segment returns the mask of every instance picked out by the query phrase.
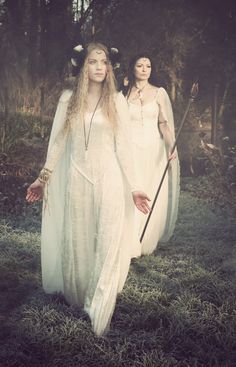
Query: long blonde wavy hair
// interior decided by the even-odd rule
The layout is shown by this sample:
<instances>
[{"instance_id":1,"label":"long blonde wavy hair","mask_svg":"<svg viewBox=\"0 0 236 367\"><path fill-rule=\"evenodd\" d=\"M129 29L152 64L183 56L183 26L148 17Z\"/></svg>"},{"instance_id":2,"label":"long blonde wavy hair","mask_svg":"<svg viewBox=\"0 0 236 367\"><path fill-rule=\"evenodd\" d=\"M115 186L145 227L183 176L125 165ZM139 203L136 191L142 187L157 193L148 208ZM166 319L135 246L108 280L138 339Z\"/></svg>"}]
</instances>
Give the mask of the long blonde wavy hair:
<instances>
[{"instance_id":1,"label":"long blonde wavy hair","mask_svg":"<svg viewBox=\"0 0 236 367\"><path fill-rule=\"evenodd\" d=\"M103 82L102 89L101 101L100 102L102 111L104 115L111 124L114 130L116 128L117 122L117 114L114 97L117 91L116 86L116 82L111 63L109 59L109 54L108 50L106 46L100 43L91 43L87 45L86 50L87 51L84 63L79 74L78 79L69 102L67 113L65 128L69 129L73 127L78 116L80 121L83 121L85 113L87 109L87 104L89 84L88 69L88 58L91 52L96 49L104 51L108 61L107 66L107 74Z\"/></svg>"}]
</instances>

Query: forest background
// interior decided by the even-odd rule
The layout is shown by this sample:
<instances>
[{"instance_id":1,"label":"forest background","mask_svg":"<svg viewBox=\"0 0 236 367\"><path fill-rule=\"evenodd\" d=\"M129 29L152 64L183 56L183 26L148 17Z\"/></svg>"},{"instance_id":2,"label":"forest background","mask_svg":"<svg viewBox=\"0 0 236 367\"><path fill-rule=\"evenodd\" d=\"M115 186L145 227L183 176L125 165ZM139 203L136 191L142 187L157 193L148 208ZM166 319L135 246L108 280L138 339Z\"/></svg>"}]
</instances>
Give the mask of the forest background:
<instances>
[{"instance_id":1,"label":"forest background","mask_svg":"<svg viewBox=\"0 0 236 367\"><path fill-rule=\"evenodd\" d=\"M236 252L235 248L236 180L236 8L234 0L0 0L0 243L0 366L10 367L235 367L236 336L235 299ZM188 102L192 83L198 81L199 93L191 107L178 144L181 167L181 188L178 219L174 235L168 243L159 244L155 253L132 261L128 278L123 292L119 295L108 337L98 338L93 334L89 321L80 308L67 305L61 295L47 295L42 291L40 261L41 202L29 206L25 200L26 189L35 178L43 164L53 118L60 93L71 81L70 52L75 45L84 44L93 40L101 41L120 50L122 57L121 67L116 71L119 87L123 83L130 57L144 49L154 58L160 85L166 88L172 101L177 131Z\"/></svg>"},{"instance_id":2,"label":"forest background","mask_svg":"<svg viewBox=\"0 0 236 367\"><path fill-rule=\"evenodd\" d=\"M120 86L125 76L128 62L131 56L142 50L148 51L152 56L156 65L159 83L166 88L172 100L177 128L183 115L192 83L197 80L199 84L199 93L197 101L192 108L179 144L182 174L203 174L206 170L204 143L212 143L220 149L221 161L224 155L228 156L225 169L233 165L232 156L235 143L236 113L235 97L236 93L236 7L234 1L204 0L195 1L187 0L69 0L0 0L0 80L1 162L19 164L24 162L25 169L37 169L44 162L46 145L59 95L71 73L70 60L72 48L78 44L85 44L93 40L101 41L120 50L123 57L121 66L117 71L117 78ZM216 123L216 133L211 137L211 124L213 118Z\"/></svg>"}]
</instances>

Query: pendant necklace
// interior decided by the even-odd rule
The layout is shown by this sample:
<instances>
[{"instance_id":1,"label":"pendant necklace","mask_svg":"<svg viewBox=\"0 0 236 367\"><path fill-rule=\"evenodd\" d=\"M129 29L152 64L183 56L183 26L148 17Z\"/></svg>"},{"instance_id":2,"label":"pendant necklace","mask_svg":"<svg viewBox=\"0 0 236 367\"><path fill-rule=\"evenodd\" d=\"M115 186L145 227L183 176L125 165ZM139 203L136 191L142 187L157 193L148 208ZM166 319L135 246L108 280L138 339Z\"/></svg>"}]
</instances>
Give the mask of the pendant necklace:
<instances>
[{"instance_id":1,"label":"pendant necklace","mask_svg":"<svg viewBox=\"0 0 236 367\"><path fill-rule=\"evenodd\" d=\"M89 142L91 130L93 119L96 111L101 100L102 96L100 96L92 114L89 124L89 128L87 137L86 135L86 132L85 121L83 121L84 133L84 138L85 154L85 158L87 158L87 154Z\"/></svg>"},{"instance_id":2,"label":"pendant necklace","mask_svg":"<svg viewBox=\"0 0 236 367\"><path fill-rule=\"evenodd\" d=\"M141 122L143 127L144 125L143 110L143 91L147 85L146 83L142 88L140 88L135 85L135 87L138 91L139 98L141 106Z\"/></svg>"},{"instance_id":3,"label":"pendant necklace","mask_svg":"<svg viewBox=\"0 0 236 367\"><path fill-rule=\"evenodd\" d=\"M142 88L139 88L135 83L135 87L138 91L139 99L142 99L143 97L143 91L148 84L149 83L145 84Z\"/></svg>"}]
</instances>

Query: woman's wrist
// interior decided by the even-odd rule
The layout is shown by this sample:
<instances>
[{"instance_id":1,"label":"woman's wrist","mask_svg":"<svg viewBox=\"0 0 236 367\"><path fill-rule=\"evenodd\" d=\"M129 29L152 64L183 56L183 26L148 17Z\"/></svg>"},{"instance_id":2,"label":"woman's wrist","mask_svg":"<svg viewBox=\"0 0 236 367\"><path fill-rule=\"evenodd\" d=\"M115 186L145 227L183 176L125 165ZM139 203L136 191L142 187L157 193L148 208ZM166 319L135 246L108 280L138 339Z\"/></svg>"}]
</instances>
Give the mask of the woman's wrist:
<instances>
[{"instance_id":1,"label":"woman's wrist","mask_svg":"<svg viewBox=\"0 0 236 367\"><path fill-rule=\"evenodd\" d=\"M39 177L38 175L38 179L41 183L46 184L49 180L51 176L52 171L45 167L43 167L43 168L40 172Z\"/></svg>"},{"instance_id":2,"label":"woman's wrist","mask_svg":"<svg viewBox=\"0 0 236 367\"><path fill-rule=\"evenodd\" d=\"M142 191L140 188L134 187L131 189L131 193L134 194L135 192L139 192Z\"/></svg>"}]
</instances>

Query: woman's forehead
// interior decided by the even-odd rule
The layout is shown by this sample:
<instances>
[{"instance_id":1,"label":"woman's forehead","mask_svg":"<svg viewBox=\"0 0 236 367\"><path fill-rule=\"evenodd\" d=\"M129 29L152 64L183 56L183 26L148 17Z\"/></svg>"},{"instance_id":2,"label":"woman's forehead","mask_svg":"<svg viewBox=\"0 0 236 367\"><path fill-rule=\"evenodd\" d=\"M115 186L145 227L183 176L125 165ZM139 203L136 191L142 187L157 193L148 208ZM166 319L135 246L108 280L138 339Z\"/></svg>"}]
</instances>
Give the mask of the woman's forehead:
<instances>
[{"instance_id":1,"label":"woman's forehead","mask_svg":"<svg viewBox=\"0 0 236 367\"><path fill-rule=\"evenodd\" d=\"M142 63L146 64L150 64L151 63L149 58L148 58L142 57L144 58L139 58L136 62L136 64Z\"/></svg>"},{"instance_id":2,"label":"woman's forehead","mask_svg":"<svg viewBox=\"0 0 236 367\"><path fill-rule=\"evenodd\" d=\"M88 56L90 58L96 59L100 59L107 58L107 57L104 51L100 49L95 49L91 51Z\"/></svg>"}]
</instances>

